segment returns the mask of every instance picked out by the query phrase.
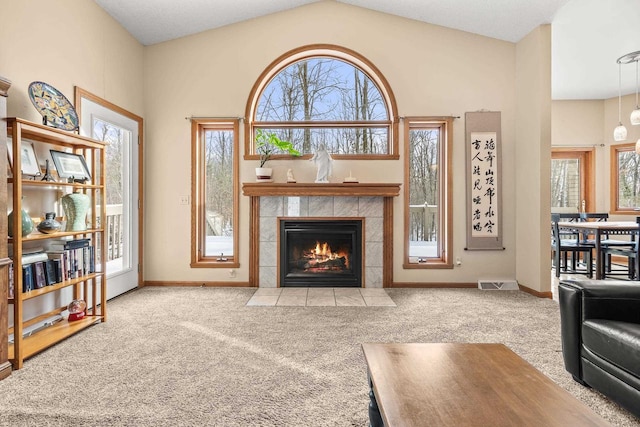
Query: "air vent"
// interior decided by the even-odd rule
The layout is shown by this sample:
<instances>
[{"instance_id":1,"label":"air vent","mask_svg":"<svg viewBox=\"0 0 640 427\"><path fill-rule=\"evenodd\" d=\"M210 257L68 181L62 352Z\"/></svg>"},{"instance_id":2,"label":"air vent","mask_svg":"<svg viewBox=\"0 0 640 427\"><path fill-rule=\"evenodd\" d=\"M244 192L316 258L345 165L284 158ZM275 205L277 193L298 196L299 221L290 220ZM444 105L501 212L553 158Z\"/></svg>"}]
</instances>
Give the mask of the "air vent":
<instances>
[{"instance_id":1,"label":"air vent","mask_svg":"<svg viewBox=\"0 0 640 427\"><path fill-rule=\"evenodd\" d=\"M478 280L478 288L482 290L519 290L518 286L517 281L513 280Z\"/></svg>"}]
</instances>

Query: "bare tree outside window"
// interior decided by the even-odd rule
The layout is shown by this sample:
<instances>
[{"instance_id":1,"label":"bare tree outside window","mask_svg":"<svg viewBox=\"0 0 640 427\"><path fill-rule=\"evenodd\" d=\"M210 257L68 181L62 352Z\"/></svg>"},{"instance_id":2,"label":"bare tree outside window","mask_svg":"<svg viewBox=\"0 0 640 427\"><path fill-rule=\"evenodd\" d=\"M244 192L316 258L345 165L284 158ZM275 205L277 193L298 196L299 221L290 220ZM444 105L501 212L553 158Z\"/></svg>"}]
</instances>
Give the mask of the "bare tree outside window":
<instances>
[{"instance_id":1,"label":"bare tree outside window","mask_svg":"<svg viewBox=\"0 0 640 427\"><path fill-rule=\"evenodd\" d=\"M266 86L258 102L254 126L276 133L279 138L289 141L303 154L314 153L322 144L333 154L387 154L389 150L389 115L385 101L378 87L367 74L353 65L337 58L315 57L302 60L289 65L275 75Z\"/></svg>"},{"instance_id":2,"label":"bare tree outside window","mask_svg":"<svg viewBox=\"0 0 640 427\"><path fill-rule=\"evenodd\" d=\"M574 159L552 159L551 166L551 208L572 208L578 211L581 203L580 184L580 159L572 158Z\"/></svg>"},{"instance_id":3,"label":"bare tree outside window","mask_svg":"<svg viewBox=\"0 0 640 427\"><path fill-rule=\"evenodd\" d=\"M640 208L640 155L631 149L631 150L618 151L618 209L625 210Z\"/></svg>"},{"instance_id":4,"label":"bare tree outside window","mask_svg":"<svg viewBox=\"0 0 640 427\"><path fill-rule=\"evenodd\" d=\"M234 206L233 199L233 166L234 134L233 130L215 129L207 129L204 133L205 204L206 208L205 216L206 228L205 256L211 256L218 255L233 256L233 210Z\"/></svg>"},{"instance_id":5,"label":"bare tree outside window","mask_svg":"<svg viewBox=\"0 0 640 427\"><path fill-rule=\"evenodd\" d=\"M105 182L106 208L106 220L98 219L106 230L107 252L107 261L123 260L124 252L124 210L125 190L124 157L131 139L130 131L98 118L93 117L93 138L107 143L104 150L106 169Z\"/></svg>"},{"instance_id":6,"label":"bare tree outside window","mask_svg":"<svg viewBox=\"0 0 640 427\"><path fill-rule=\"evenodd\" d=\"M100 119L94 118L93 129L93 138L108 143L105 148L105 159L108 166L106 169L106 197L108 205L121 205L123 202L123 178L122 163L124 145L128 136L125 130Z\"/></svg>"},{"instance_id":7,"label":"bare tree outside window","mask_svg":"<svg viewBox=\"0 0 640 427\"><path fill-rule=\"evenodd\" d=\"M453 137L452 130L453 117L404 117L406 148L405 146L405 179L404 183L405 207L405 248L404 267L408 269L453 268L452 255L452 197L451 154Z\"/></svg>"},{"instance_id":8,"label":"bare tree outside window","mask_svg":"<svg viewBox=\"0 0 640 427\"><path fill-rule=\"evenodd\" d=\"M409 134L409 175L410 195L409 256L414 257L436 257L438 253L439 196L440 182L439 175L440 151L440 133L438 128L432 129L427 128L423 129L410 129Z\"/></svg>"}]
</instances>

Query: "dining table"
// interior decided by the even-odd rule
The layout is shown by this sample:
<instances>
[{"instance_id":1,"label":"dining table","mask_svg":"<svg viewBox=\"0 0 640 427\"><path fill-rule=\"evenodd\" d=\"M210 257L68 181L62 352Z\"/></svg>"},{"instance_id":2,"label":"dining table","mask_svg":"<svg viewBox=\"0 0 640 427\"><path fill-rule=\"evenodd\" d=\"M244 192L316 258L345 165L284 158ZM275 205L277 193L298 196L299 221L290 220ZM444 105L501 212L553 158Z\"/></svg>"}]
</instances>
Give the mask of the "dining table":
<instances>
[{"instance_id":1,"label":"dining table","mask_svg":"<svg viewBox=\"0 0 640 427\"><path fill-rule=\"evenodd\" d=\"M584 235L586 234L593 236L595 253L596 267L595 278L598 280L602 279L604 275L603 260L601 254L601 250L603 238L608 239L613 235L619 235L634 236L640 234L640 224L635 221L583 221L579 222L562 221L558 222L559 229L564 232L571 231Z\"/></svg>"}]
</instances>

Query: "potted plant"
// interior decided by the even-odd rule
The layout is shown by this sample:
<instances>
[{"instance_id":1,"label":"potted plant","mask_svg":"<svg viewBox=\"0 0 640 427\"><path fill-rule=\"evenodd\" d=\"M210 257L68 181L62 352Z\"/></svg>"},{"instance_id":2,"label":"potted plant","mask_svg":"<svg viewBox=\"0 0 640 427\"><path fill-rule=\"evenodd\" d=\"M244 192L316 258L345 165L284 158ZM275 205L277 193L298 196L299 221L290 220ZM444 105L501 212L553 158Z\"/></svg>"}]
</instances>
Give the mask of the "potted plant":
<instances>
[{"instance_id":1,"label":"potted plant","mask_svg":"<svg viewBox=\"0 0 640 427\"><path fill-rule=\"evenodd\" d=\"M264 167L266 162L268 161L275 152L282 152L294 156L299 156L302 154L297 150L296 150L291 142L281 140L274 132L267 132L261 129L257 129L255 134L256 150L260 157L260 166L256 170L256 177L258 181L266 181L271 180L272 172L272 168Z\"/></svg>"}]
</instances>

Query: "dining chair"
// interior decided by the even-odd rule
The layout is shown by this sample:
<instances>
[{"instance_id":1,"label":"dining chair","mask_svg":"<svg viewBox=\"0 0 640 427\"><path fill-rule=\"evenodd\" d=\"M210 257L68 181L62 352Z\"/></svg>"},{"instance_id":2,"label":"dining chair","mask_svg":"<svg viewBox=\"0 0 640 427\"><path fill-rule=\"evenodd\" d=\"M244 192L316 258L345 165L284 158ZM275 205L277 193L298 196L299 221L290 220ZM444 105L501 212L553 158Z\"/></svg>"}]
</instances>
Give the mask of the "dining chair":
<instances>
[{"instance_id":1,"label":"dining chair","mask_svg":"<svg viewBox=\"0 0 640 427\"><path fill-rule=\"evenodd\" d=\"M582 243L580 239L580 233L576 232L560 231L558 223L561 219L568 219L562 214L555 213L551 215L552 237L552 243L551 245L554 256L554 265L556 277L560 277L561 271L565 273L586 273L590 279L593 277L593 266L592 251L595 245L586 243ZM584 264L584 269L580 269L580 254L583 254ZM571 254L571 269L569 269L568 262L568 255Z\"/></svg>"},{"instance_id":2,"label":"dining chair","mask_svg":"<svg viewBox=\"0 0 640 427\"><path fill-rule=\"evenodd\" d=\"M620 239L612 239L608 233L605 233L601 238L601 248L617 247L626 250L633 250L635 244L633 241ZM584 213L580 213L580 221L586 221L605 222L609 220L609 213ZM604 260L603 264L610 273L612 269L612 259L610 254L604 254ZM589 237L588 233L583 233L582 240L583 243L595 244L595 240Z\"/></svg>"},{"instance_id":3,"label":"dining chair","mask_svg":"<svg viewBox=\"0 0 640 427\"><path fill-rule=\"evenodd\" d=\"M602 246L598 256L602 256L605 261L602 266L601 277L604 278L610 277L620 278L621 274L626 276L630 280L636 280L640 279L640 236L633 234L630 241L628 241L626 246ZM610 261L612 256L627 257L627 268L613 269ZM640 230L640 217L636 217L636 222Z\"/></svg>"}]
</instances>

